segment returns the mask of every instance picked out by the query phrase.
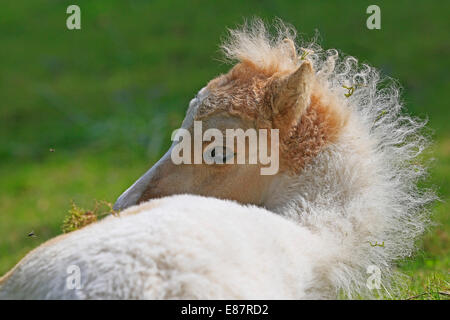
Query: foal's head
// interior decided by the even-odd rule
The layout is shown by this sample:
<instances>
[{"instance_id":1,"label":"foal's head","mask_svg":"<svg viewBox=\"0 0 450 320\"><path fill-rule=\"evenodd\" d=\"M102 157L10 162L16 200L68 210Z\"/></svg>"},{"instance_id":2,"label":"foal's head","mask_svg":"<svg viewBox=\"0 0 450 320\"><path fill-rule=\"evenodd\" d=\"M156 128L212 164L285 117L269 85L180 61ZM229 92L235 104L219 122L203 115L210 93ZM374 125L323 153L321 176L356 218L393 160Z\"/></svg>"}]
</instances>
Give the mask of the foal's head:
<instances>
[{"instance_id":1,"label":"foal's head","mask_svg":"<svg viewBox=\"0 0 450 320\"><path fill-rule=\"evenodd\" d=\"M222 47L227 56L239 62L227 73L212 80L191 101L181 128L189 133L192 140L188 149L183 149L183 156L187 163L175 164L173 157L174 151L179 150L180 140L174 142L165 155L147 172L119 197L115 205L115 209L122 209L155 198L176 194L188 193L234 200L244 203L264 205L267 197L274 192L274 180L283 176L298 174L307 163L316 156L325 145L335 140L344 120L334 103L318 83L311 63L306 59L299 57L294 43L289 37L275 41L268 39L265 33L260 31L233 31L231 41ZM245 162L237 164L236 159L242 156L225 147L226 129L258 130L263 129L269 133L265 136L259 134L257 146L248 136L244 141ZM267 163L249 161L253 148L261 148L261 139L265 139L269 155L276 161L274 157L279 156L276 170L270 174L261 174ZM204 141L196 147L194 127L200 120L203 133L209 129L216 129L223 134L223 145L219 148L211 146L211 141ZM219 160L211 164L202 159L201 163L195 163L196 152ZM232 144L238 145L237 138ZM278 139L273 139L276 132Z\"/></svg>"}]
</instances>

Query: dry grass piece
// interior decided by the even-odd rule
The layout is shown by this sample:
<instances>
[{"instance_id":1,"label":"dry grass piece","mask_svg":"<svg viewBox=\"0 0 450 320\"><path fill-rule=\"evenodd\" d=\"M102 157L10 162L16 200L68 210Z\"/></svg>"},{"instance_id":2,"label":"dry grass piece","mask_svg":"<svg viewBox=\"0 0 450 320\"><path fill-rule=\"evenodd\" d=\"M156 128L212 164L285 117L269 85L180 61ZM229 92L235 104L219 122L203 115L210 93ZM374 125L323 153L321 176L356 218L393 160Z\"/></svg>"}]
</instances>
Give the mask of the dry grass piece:
<instances>
[{"instance_id":1,"label":"dry grass piece","mask_svg":"<svg viewBox=\"0 0 450 320\"><path fill-rule=\"evenodd\" d=\"M110 214L117 215L118 213L112 209L112 204L106 201L102 200L95 200L95 207L91 210L87 210L83 208L79 207L71 200L71 208L68 213L63 222L62 229L63 233L71 232L82 228L92 223L97 221L101 217ZM104 211L100 212L100 207L107 207L108 211Z\"/></svg>"}]
</instances>

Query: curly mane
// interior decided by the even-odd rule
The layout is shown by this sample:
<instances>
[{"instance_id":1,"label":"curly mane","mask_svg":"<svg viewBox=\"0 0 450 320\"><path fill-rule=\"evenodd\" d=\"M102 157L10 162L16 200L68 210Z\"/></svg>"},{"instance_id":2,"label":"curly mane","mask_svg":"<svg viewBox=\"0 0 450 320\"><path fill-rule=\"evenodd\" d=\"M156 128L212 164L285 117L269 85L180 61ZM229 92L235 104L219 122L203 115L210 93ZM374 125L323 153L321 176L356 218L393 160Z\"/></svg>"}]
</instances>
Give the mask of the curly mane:
<instances>
[{"instance_id":1,"label":"curly mane","mask_svg":"<svg viewBox=\"0 0 450 320\"><path fill-rule=\"evenodd\" d=\"M266 74L271 74L292 72L306 59L312 63L319 83L331 95L337 97L357 121L361 129L361 135L365 137L370 149L368 159L352 159L356 164L365 163L364 168L371 168L370 174L377 183L367 188L367 195L344 195L340 184L333 189L336 180L347 173L349 182L352 178L346 165L346 149L333 144L321 153L287 189L285 198L277 203L286 202L282 209L276 208L277 212L290 217L341 244L338 249L346 261L329 272L332 283L349 295L356 291L368 293L365 284L369 275L365 272L368 266L375 265L381 269L383 279L392 279L394 262L411 255L415 248L416 241L424 232L430 221L429 205L437 198L433 190L417 187L427 174L427 168L420 156L429 145L429 140L424 132L425 121L406 115L400 96L400 86L390 78L381 76L379 71L367 64L360 64L355 57L344 55L336 49L323 50L315 41L296 43L296 32L294 28L278 20L275 34L270 34L262 21L257 19L235 30L230 30L230 35L221 46L227 60L238 61L251 64ZM314 199L323 198L320 206L312 203L311 189L315 192ZM327 170L326 182L320 170ZM370 246L377 241L385 246ZM368 172L364 170L355 174L364 175ZM327 192L322 192L320 188L324 189L326 183ZM339 208L337 202L345 202ZM328 162L325 169L323 162Z\"/></svg>"}]
</instances>

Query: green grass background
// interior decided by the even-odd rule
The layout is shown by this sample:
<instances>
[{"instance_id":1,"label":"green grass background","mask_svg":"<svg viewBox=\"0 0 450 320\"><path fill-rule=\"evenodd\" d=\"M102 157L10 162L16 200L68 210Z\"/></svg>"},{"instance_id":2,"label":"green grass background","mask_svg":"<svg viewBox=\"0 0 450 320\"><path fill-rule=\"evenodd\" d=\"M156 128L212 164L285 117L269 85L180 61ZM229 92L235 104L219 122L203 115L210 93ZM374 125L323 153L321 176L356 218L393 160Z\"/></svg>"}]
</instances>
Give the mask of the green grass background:
<instances>
[{"instance_id":1,"label":"green grass background","mask_svg":"<svg viewBox=\"0 0 450 320\"><path fill-rule=\"evenodd\" d=\"M93 199L104 199L111 202L155 162L170 145L170 131L179 127L190 98L212 78L230 67L219 61L218 43L226 34L226 27L234 27L243 22L243 18L257 15L268 21L278 17L294 25L305 38L310 39L318 29L323 48L337 48L381 69L384 74L399 79L404 88L403 98L409 112L423 118L428 117L435 144L432 151L435 158L429 184L435 186L442 200L433 207L435 225L419 244L420 252L398 266L411 278L401 286L401 292L391 298L405 298L423 293L418 299L442 299L447 297L435 291L448 291L449 274L450 116L448 111L450 98L449 61L450 1L438 1L258 1L137 1L76 1L81 8L82 30L70 31L66 28L66 8L75 1L39 0L2 2L0 13L0 274L4 273L16 263L32 248L61 232L61 225L72 199L79 205L93 207ZM365 25L367 17L366 9L369 4L377 4L381 7L382 30L368 30ZM33 238L26 235L33 230L38 237Z\"/></svg>"}]
</instances>

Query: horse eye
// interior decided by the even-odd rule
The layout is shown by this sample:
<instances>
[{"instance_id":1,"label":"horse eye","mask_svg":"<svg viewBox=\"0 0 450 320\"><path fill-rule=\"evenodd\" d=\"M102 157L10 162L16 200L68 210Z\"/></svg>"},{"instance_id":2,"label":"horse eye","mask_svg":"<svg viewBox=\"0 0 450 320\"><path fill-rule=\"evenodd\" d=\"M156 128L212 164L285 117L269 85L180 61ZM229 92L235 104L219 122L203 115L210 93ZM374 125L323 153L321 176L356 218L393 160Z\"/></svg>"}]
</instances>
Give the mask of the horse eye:
<instances>
[{"instance_id":1,"label":"horse eye","mask_svg":"<svg viewBox=\"0 0 450 320\"><path fill-rule=\"evenodd\" d=\"M235 155L232 151L225 147L226 146L222 147L217 146L212 148L205 152L204 156L207 161L210 164L214 163L217 164L224 164L228 161L226 160L232 159Z\"/></svg>"},{"instance_id":2,"label":"horse eye","mask_svg":"<svg viewBox=\"0 0 450 320\"><path fill-rule=\"evenodd\" d=\"M224 147L222 153L222 159L224 163L225 163L228 158L229 158L229 153L228 155L227 149L228 148Z\"/></svg>"},{"instance_id":3,"label":"horse eye","mask_svg":"<svg viewBox=\"0 0 450 320\"><path fill-rule=\"evenodd\" d=\"M228 159L232 159L233 158L235 154L229 150L225 147L223 147L222 156L222 160L224 164Z\"/></svg>"}]
</instances>

